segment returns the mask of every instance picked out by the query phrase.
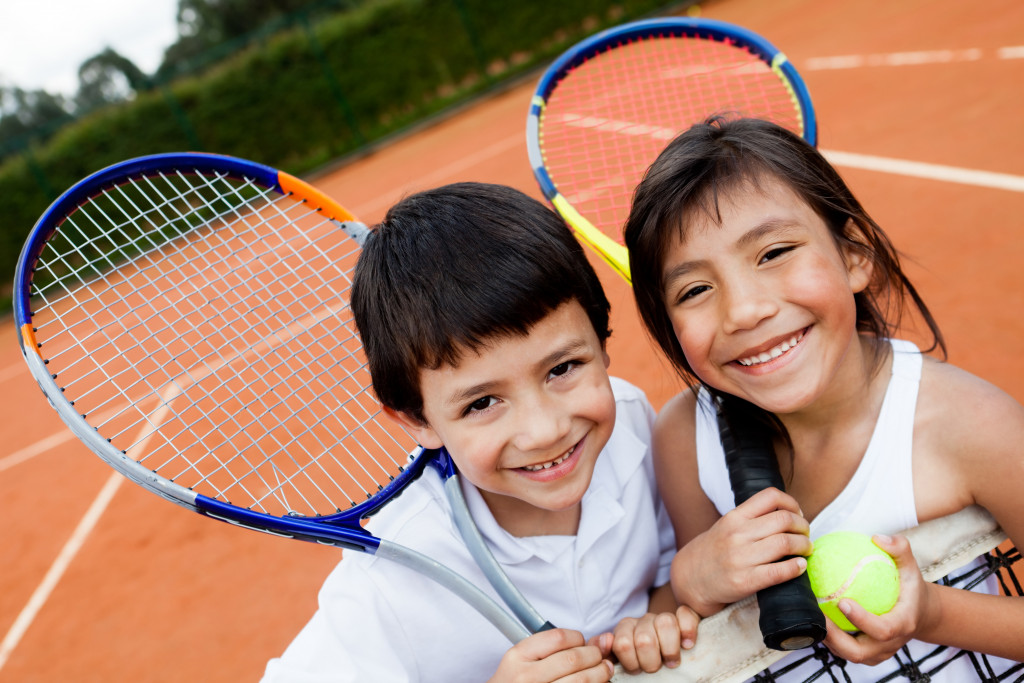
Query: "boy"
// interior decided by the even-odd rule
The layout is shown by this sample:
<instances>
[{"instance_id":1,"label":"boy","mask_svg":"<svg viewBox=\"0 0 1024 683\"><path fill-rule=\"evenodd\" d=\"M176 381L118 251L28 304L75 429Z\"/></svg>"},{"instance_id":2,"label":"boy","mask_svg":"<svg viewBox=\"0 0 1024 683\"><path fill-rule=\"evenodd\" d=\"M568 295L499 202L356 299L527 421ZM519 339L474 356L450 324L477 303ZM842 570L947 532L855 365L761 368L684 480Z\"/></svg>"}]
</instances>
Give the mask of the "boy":
<instances>
[{"instance_id":1,"label":"boy","mask_svg":"<svg viewBox=\"0 0 1024 683\"><path fill-rule=\"evenodd\" d=\"M536 634L513 646L477 612L430 580L386 560L349 553L322 586L317 613L280 659L270 661L264 681L408 681L555 680L575 673L581 682L610 679L612 651L628 670L651 670L678 663L680 645L692 646L697 618L683 607L676 616L667 585L675 538L657 494L648 450L653 411L641 391L607 375L608 301L579 244L554 212L520 192L503 186L463 183L412 195L394 206L366 243L353 282L352 309L363 341L375 391L385 411L428 448L446 447L457 465L471 513L508 576L543 616L561 628ZM439 480L426 474L372 520L374 532L434 557L492 593L455 530Z\"/></svg>"}]
</instances>

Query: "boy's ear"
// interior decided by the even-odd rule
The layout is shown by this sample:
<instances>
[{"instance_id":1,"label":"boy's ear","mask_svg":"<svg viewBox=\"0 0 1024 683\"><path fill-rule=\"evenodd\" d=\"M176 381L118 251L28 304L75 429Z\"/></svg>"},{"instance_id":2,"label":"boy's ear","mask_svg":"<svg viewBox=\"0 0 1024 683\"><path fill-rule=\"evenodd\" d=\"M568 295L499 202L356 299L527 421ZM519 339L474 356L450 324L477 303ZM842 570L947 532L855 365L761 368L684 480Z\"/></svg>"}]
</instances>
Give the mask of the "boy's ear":
<instances>
[{"instance_id":1,"label":"boy's ear","mask_svg":"<svg viewBox=\"0 0 1024 683\"><path fill-rule=\"evenodd\" d=\"M407 429L420 445L428 449L437 449L444 445L436 433L428 423L421 421L414 417L402 411L398 411L391 408L382 406L382 410L387 416Z\"/></svg>"},{"instance_id":2,"label":"boy's ear","mask_svg":"<svg viewBox=\"0 0 1024 683\"><path fill-rule=\"evenodd\" d=\"M872 280L874 263L871 258L869 249L865 246L861 229L850 219L847 224L847 233L849 237L856 245L845 244L842 248L842 256L845 263L851 288L854 293L859 293L865 290Z\"/></svg>"}]
</instances>

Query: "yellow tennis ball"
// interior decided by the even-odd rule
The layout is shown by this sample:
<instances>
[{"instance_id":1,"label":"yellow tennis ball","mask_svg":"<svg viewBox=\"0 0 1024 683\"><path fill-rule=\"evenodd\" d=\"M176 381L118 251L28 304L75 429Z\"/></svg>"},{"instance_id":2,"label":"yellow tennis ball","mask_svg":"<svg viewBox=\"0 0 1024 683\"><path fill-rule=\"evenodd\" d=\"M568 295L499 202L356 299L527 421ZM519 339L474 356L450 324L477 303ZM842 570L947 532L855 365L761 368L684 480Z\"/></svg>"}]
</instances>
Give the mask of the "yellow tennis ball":
<instances>
[{"instance_id":1,"label":"yellow tennis ball","mask_svg":"<svg viewBox=\"0 0 1024 683\"><path fill-rule=\"evenodd\" d=\"M845 631L853 632L859 630L838 610L837 603L844 598L852 599L873 614L880 615L889 611L897 602L899 595L899 574L892 557L875 545L869 536L861 533L840 531L824 535L813 542L813 551L808 560L807 572L813 591L824 614Z\"/></svg>"}]
</instances>

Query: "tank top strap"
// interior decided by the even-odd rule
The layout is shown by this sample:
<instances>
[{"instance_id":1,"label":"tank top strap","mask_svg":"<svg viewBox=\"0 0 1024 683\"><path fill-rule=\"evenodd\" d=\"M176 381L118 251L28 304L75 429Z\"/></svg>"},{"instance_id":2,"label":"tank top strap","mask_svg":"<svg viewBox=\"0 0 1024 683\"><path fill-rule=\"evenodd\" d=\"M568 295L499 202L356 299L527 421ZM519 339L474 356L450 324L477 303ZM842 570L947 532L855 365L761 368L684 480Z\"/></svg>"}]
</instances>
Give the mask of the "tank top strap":
<instances>
[{"instance_id":1,"label":"tank top strap","mask_svg":"<svg viewBox=\"0 0 1024 683\"><path fill-rule=\"evenodd\" d=\"M914 421L923 362L922 355L913 343L902 340L890 340L893 350L891 375L871 440L856 471L844 489L811 523L811 538L836 530L860 531L864 533L894 533L918 525L913 490L912 456Z\"/></svg>"}]
</instances>

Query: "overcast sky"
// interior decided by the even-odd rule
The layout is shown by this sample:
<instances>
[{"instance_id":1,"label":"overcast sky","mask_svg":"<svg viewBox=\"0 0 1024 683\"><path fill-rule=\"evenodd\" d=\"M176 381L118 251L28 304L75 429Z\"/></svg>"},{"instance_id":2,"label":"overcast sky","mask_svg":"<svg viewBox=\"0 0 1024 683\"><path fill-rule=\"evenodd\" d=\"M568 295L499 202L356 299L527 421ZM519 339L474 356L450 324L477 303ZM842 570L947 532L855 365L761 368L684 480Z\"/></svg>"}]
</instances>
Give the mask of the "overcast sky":
<instances>
[{"instance_id":1,"label":"overcast sky","mask_svg":"<svg viewBox=\"0 0 1024 683\"><path fill-rule=\"evenodd\" d=\"M44 89L50 92L71 95L77 90L77 70L82 62L109 46L130 59L144 72L151 74L161 62L164 50L176 40L176 12L179 0L0 0L1 13L0 28L0 83L28 90Z\"/></svg>"}]
</instances>

